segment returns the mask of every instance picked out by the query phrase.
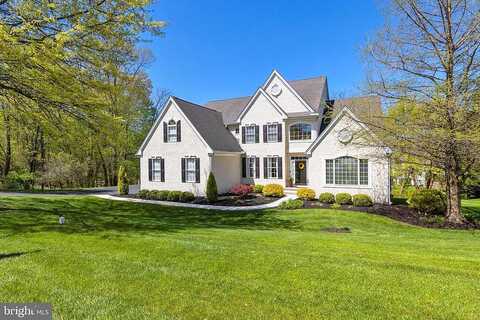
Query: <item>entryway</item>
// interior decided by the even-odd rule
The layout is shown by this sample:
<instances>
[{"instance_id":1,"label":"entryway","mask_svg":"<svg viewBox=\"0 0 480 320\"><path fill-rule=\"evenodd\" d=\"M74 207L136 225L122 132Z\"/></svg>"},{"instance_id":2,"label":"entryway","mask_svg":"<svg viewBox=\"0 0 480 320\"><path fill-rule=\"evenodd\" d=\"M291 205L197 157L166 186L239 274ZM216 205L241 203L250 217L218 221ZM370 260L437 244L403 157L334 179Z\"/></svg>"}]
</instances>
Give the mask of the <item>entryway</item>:
<instances>
[{"instance_id":1,"label":"entryway","mask_svg":"<svg viewBox=\"0 0 480 320\"><path fill-rule=\"evenodd\" d=\"M291 173L291 178L293 179L293 183L296 187L298 185L302 186L307 185L307 159L304 157L291 157L291 165L290 169Z\"/></svg>"}]
</instances>

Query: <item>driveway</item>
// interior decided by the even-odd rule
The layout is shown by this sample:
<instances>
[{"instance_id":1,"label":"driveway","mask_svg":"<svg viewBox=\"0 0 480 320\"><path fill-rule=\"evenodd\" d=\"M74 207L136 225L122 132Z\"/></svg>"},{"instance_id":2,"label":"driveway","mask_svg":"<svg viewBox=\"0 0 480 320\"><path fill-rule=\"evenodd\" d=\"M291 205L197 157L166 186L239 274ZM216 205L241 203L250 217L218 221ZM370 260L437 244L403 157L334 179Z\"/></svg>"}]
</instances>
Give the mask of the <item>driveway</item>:
<instances>
[{"instance_id":1,"label":"driveway","mask_svg":"<svg viewBox=\"0 0 480 320\"><path fill-rule=\"evenodd\" d=\"M45 193L39 192L0 192L0 197L5 196L54 196L77 195L114 195L118 194L116 185L111 187L86 188L73 191L67 191L44 192ZM136 194L139 190L139 185L131 185L129 191L130 194Z\"/></svg>"}]
</instances>

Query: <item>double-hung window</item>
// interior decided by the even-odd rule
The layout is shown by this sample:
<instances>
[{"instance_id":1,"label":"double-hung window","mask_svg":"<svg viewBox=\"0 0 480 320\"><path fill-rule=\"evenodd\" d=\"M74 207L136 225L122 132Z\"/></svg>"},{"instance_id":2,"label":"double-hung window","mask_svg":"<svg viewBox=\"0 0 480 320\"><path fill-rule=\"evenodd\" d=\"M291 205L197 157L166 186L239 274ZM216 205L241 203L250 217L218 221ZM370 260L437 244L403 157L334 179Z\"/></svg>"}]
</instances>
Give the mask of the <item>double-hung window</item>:
<instances>
[{"instance_id":1,"label":"double-hung window","mask_svg":"<svg viewBox=\"0 0 480 320\"><path fill-rule=\"evenodd\" d=\"M245 126L245 143L255 143L256 141L256 133L255 131L256 127L255 125Z\"/></svg>"},{"instance_id":2,"label":"double-hung window","mask_svg":"<svg viewBox=\"0 0 480 320\"><path fill-rule=\"evenodd\" d=\"M161 159L152 159L152 180L155 181L161 181L162 174L161 169Z\"/></svg>"},{"instance_id":3,"label":"double-hung window","mask_svg":"<svg viewBox=\"0 0 480 320\"><path fill-rule=\"evenodd\" d=\"M267 142L277 142L278 140L278 131L277 124L268 124L267 127Z\"/></svg>"},{"instance_id":4,"label":"double-hung window","mask_svg":"<svg viewBox=\"0 0 480 320\"><path fill-rule=\"evenodd\" d=\"M368 185L368 159L359 159L351 157L341 157L339 158L326 160L326 184L345 185Z\"/></svg>"},{"instance_id":5,"label":"double-hung window","mask_svg":"<svg viewBox=\"0 0 480 320\"><path fill-rule=\"evenodd\" d=\"M186 158L186 182L196 182L196 163L195 158Z\"/></svg>"},{"instance_id":6,"label":"double-hung window","mask_svg":"<svg viewBox=\"0 0 480 320\"><path fill-rule=\"evenodd\" d=\"M177 142L177 124L174 120L170 120L168 124L167 131L167 141L170 142Z\"/></svg>"},{"instance_id":7,"label":"double-hung window","mask_svg":"<svg viewBox=\"0 0 480 320\"><path fill-rule=\"evenodd\" d=\"M299 123L290 126L290 140L294 141L299 140L310 140L311 138L311 133L312 127L310 124L306 123Z\"/></svg>"},{"instance_id":8,"label":"double-hung window","mask_svg":"<svg viewBox=\"0 0 480 320\"><path fill-rule=\"evenodd\" d=\"M278 176L278 158L274 157L268 157L266 161L267 167L266 165L267 174L267 178L277 178Z\"/></svg>"},{"instance_id":9,"label":"double-hung window","mask_svg":"<svg viewBox=\"0 0 480 320\"><path fill-rule=\"evenodd\" d=\"M254 157L250 157L246 159L247 163L247 177L251 178L255 178L256 176L256 158Z\"/></svg>"}]
</instances>

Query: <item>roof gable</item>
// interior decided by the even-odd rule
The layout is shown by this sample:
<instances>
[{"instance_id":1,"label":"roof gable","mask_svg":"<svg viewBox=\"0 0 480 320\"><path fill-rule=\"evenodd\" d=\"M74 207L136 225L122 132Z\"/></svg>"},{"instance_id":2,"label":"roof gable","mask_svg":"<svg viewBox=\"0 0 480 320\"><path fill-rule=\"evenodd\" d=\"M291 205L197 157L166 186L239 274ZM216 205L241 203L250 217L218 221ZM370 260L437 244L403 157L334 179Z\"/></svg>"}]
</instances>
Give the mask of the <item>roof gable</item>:
<instances>
[{"instance_id":1,"label":"roof gable","mask_svg":"<svg viewBox=\"0 0 480 320\"><path fill-rule=\"evenodd\" d=\"M246 106L240 114L236 120L236 122L240 122L245 115L247 114L250 109L255 103L260 95L261 96L262 96L266 98L266 99L269 103L281 116L286 117L287 117L287 115L283 109L261 88L259 88L249 101Z\"/></svg>"}]
</instances>

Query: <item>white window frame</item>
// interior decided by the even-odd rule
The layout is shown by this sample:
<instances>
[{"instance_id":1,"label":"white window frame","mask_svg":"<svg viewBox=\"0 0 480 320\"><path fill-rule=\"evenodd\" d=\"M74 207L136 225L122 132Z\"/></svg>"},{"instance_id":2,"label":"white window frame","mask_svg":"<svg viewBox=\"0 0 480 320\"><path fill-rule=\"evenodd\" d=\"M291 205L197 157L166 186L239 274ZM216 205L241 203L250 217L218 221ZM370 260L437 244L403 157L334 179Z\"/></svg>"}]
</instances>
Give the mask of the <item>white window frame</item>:
<instances>
[{"instance_id":1,"label":"white window frame","mask_svg":"<svg viewBox=\"0 0 480 320\"><path fill-rule=\"evenodd\" d=\"M246 172L247 170L246 174L247 178L255 178L256 176L256 157L247 157L246 160L246 167L247 165Z\"/></svg>"},{"instance_id":2,"label":"white window frame","mask_svg":"<svg viewBox=\"0 0 480 320\"><path fill-rule=\"evenodd\" d=\"M267 124L267 142L269 143L274 142L278 142L278 124Z\"/></svg>"},{"instance_id":3,"label":"white window frame","mask_svg":"<svg viewBox=\"0 0 480 320\"><path fill-rule=\"evenodd\" d=\"M256 126L254 125L247 125L249 126L245 126L245 143L248 144L252 144L256 143Z\"/></svg>"},{"instance_id":4,"label":"white window frame","mask_svg":"<svg viewBox=\"0 0 480 320\"><path fill-rule=\"evenodd\" d=\"M308 123L306 123L300 122L302 123L297 123L290 125L289 129L289 133L290 141L308 141L312 139L312 124ZM308 126L310 130L309 132L309 136L306 135L308 134L303 133L296 137L292 135L292 129L297 126Z\"/></svg>"},{"instance_id":5,"label":"white window frame","mask_svg":"<svg viewBox=\"0 0 480 320\"><path fill-rule=\"evenodd\" d=\"M177 142L178 140L177 124L174 120L170 120L167 125L167 142ZM171 130L172 128L173 130ZM174 131L174 134L173 132Z\"/></svg>"},{"instance_id":6,"label":"white window frame","mask_svg":"<svg viewBox=\"0 0 480 320\"><path fill-rule=\"evenodd\" d=\"M159 158L153 158L152 161L152 181L155 182L161 182L162 171L161 168L161 159Z\"/></svg>"},{"instance_id":7,"label":"white window frame","mask_svg":"<svg viewBox=\"0 0 480 320\"><path fill-rule=\"evenodd\" d=\"M278 157L267 157L267 178L270 179L277 179L278 177ZM275 174L274 172L275 169Z\"/></svg>"},{"instance_id":8,"label":"white window frame","mask_svg":"<svg viewBox=\"0 0 480 320\"><path fill-rule=\"evenodd\" d=\"M325 159L325 184L331 186L345 186L368 187L370 184L370 167L368 159L352 157L348 156L343 156L345 157L340 157L332 159ZM357 180L356 184L347 184L337 183L337 161L343 158L351 158L356 160L356 164ZM330 160L332 165L331 167L332 171L331 178L331 182L328 181L327 178L329 176L328 172L329 166L329 162ZM366 176L364 171L361 177L361 163L362 161L364 166L366 163ZM362 183L362 178L366 178L366 183Z\"/></svg>"},{"instance_id":9,"label":"white window frame","mask_svg":"<svg viewBox=\"0 0 480 320\"><path fill-rule=\"evenodd\" d=\"M185 181L188 183L195 183L196 181L196 158L185 158ZM194 177L191 179L189 178ZM191 175L191 177L188 176Z\"/></svg>"}]
</instances>

